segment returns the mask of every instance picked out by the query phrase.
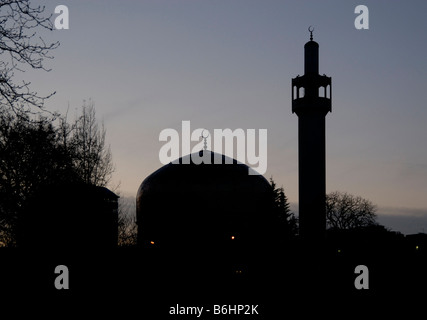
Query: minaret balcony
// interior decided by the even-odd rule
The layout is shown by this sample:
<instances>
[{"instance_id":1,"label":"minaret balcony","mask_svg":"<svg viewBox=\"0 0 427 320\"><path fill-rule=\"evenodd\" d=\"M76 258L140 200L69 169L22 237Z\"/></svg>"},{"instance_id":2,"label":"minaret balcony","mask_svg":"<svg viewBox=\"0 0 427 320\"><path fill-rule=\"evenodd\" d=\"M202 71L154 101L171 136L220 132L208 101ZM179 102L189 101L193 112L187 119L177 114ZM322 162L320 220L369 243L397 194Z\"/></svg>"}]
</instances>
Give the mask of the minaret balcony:
<instances>
[{"instance_id":1,"label":"minaret balcony","mask_svg":"<svg viewBox=\"0 0 427 320\"><path fill-rule=\"evenodd\" d=\"M298 115L301 113L323 113L325 116L327 113L332 111L331 106L331 99L323 97L309 97L305 96L307 97L297 98L292 100L292 113L296 113Z\"/></svg>"}]
</instances>

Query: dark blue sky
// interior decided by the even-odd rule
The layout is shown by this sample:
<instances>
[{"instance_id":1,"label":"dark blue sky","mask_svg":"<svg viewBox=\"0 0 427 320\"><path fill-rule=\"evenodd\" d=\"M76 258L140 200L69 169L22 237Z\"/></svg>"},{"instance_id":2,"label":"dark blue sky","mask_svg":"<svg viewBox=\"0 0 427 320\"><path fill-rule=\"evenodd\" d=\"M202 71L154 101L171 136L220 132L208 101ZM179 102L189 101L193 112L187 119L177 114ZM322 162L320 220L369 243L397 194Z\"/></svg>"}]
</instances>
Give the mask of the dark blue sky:
<instances>
[{"instance_id":1,"label":"dark blue sky","mask_svg":"<svg viewBox=\"0 0 427 320\"><path fill-rule=\"evenodd\" d=\"M160 131L166 128L180 129L182 120L190 120L192 128L268 129L268 163L267 178L272 175L278 184L283 185L290 201L298 202L297 151L297 117L291 113L290 80L298 74L303 74L303 47L309 36L307 29L310 24L315 27L314 38L320 45L320 72L332 77L333 98L332 113L327 116L327 191L345 191L369 199L375 203L393 229L413 233L427 227L427 105L426 19L427 1L316 1L226 0L206 1L202 0L100 1L75 0L60 2L48 1L47 10L53 12L56 5L68 5L70 17L70 30L56 30L47 37L61 41L61 47L54 52L55 59L46 64L53 69L48 73L35 72L27 74L40 94L56 90L57 94L47 102L47 109L63 112L70 106L70 115L89 97L94 101L98 117L104 120L116 167L113 183L121 182L121 192L126 195L135 195L141 181L161 165L157 154L164 143L158 140ZM356 30L354 9L359 3L369 7L369 30ZM409 225L395 222L402 217L418 217L417 222Z\"/></svg>"}]
</instances>

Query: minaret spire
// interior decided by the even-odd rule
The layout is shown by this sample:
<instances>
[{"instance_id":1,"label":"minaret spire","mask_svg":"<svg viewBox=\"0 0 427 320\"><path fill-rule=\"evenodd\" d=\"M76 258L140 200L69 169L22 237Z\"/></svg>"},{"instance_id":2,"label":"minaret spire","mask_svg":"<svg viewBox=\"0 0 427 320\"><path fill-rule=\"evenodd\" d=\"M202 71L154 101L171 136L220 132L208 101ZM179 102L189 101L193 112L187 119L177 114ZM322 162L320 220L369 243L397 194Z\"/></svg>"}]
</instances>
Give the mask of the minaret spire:
<instances>
[{"instance_id":1,"label":"minaret spire","mask_svg":"<svg viewBox=\"0 0 427 320\"><path fill-rule=\"evenodd\" d=\"M310 26L309 26L308 30L310 33L310 41L313 41L313 35L314 27Z\"/></svg>"}]
</instances>

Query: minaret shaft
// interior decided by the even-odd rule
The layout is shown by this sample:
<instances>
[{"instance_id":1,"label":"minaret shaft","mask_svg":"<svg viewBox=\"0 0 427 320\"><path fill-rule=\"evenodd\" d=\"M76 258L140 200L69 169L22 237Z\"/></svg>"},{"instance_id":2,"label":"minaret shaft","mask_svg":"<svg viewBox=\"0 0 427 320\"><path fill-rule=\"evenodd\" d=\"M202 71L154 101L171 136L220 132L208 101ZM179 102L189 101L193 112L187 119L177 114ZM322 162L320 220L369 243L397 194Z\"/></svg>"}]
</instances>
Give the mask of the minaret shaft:
<instances>
[{"instance_id":1,"label":"minaret shaft","mask_svg":"<svg viewBox=\"0 0 427 320\"><path fill-rule=\"evenodd\" d=\"M325 197L326 193L326 172L325 149L325 117L314 114L303 115L299 115L298 124L298 160L299 182L299 204L300 234L302 238L316 238L323 237L326 226Z\"/></svg>"}]
</instances>

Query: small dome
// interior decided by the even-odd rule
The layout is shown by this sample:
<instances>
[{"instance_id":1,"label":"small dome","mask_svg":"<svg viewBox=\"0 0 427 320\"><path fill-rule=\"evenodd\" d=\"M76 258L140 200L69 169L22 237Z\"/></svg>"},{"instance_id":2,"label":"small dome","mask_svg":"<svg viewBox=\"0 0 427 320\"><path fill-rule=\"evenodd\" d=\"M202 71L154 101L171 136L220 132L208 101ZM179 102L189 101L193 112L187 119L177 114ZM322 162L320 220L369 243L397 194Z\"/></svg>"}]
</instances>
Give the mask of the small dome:
<instances>
[{"instance_id":1,"label":"small dome","mask_svg":"<svg viewBox=\"0 0 427 320\"><path fill-rule=\"evenodd\" d=\"M317 47L318 49L319 45L316 41L311 40L309 41L306 43L305 42L304 48Z\"/></svg>"},{"instance_id":2,"label":"small dome","mask_svg":"<svg viewBox=\"0 0 427 320\"><path fill-rule=\"evenodd\" d=\"M220 247L225 244L233 241L252 246L262 242L269 227L272 223L272 188L268 181L261 175L249 175L250 168L246 165L223 155L208 151L197 153L180 158L177 164L168 164L160 168L145 179L138 190L137 199L138 244L143 246L176 247L190 248L197 247ZM203 152L209 152L204 156L211 159L211 164L194 164L194 156L203 156ZM215 158L217 163L220 159L222 164L215 164Z\"/></svg>"}]
</instances>

